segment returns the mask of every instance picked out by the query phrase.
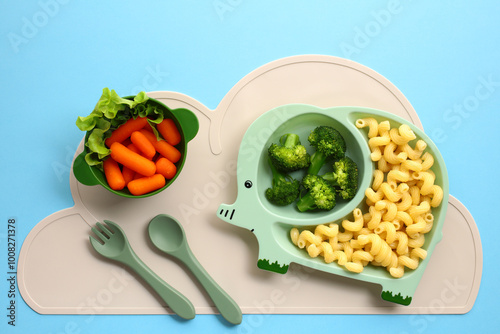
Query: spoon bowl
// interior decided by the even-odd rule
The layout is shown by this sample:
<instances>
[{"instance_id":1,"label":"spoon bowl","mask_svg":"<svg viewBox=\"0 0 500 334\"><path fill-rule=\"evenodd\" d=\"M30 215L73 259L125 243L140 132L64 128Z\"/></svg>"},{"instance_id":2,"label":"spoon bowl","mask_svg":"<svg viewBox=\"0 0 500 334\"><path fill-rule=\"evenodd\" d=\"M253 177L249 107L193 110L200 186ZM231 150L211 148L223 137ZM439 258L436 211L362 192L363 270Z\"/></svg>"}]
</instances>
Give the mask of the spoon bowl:
<instances>
[{"instance_id":1,"label":"spoon bowl","mask_svg":"<svg viewBox=\"0 0 500 334\"><path fill-rule=\"evenodd\" d=\"M169 254L177 251L186 244L186 238L184 230L180 224L173 218L169 216L164 215L164 216L153 219L150 223L148 228L151 241L157 248Z\"/></svg>"},{"instance_id":2,"label":"spoon bowl","mask_svg":"<svg viewBox=\"0 0 500 334\"><path fill-rule=\"evenodd\" d=\"M183 262L191 271L205 289L222 316L228 321L233 324L240 324L242 320L242 314L241 310L234 300L217 284L201 265L193 254L188 244L186 236L181 224L174 218L168 215L160 214L152 219L149 224L148 229L149 235L152 242L157 248Z\"/></svg>"}]
</instances>

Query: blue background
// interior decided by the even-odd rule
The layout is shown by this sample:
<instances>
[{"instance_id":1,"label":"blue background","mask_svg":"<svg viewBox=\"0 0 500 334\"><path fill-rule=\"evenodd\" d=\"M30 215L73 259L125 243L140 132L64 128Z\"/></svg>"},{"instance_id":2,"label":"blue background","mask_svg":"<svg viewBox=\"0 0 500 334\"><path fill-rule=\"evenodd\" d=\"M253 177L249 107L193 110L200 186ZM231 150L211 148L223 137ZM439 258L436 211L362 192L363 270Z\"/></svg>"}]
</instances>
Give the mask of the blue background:
<instances>
[{"instance_id":1,"label":"blue background","mask_svg":"<svg viewBox=\"0 0 500 334\"><path fill-rule=\"evenodd\" d=\"M6 239L8 218L16 218L18 247L32 228L42 219L59 210L73 206L69 185L70 163L83 134L73 125L77 116L89 114L104 87L113 88L121 95L158 90L177 91L191 96L213 109L236 82L251 71L273 60L299 54L324 54L352 59L379 72L397 86L414 106L426 131L440 148L449 169L450 193L464 203L472 214L480 231L484 255L484 266L480 291L473 309L464 315L347 316L343 315L244 315L243 325L230 327L214 315L198 315L194 321L181 322L167 316L51 316L34 313L18 296L16 328L7 325L7 285L2 273L0 289L0 332L105 333L143 332L158 333L183 331L187 333L204 332L267 333L286 330L292 332L328 329L332 331L417 333L482 331L500 324L497 308L499 270L497 263L499 223L494 213L498 207L498 167L500 163L497 132L500 119L500 6L498 1L304 1L262 1L228 0L190 1L98 1L42 0L38 1L0 1L0 152L1 156L0 189L0 272L7 272Z\"/></svg>"}]
</instances>

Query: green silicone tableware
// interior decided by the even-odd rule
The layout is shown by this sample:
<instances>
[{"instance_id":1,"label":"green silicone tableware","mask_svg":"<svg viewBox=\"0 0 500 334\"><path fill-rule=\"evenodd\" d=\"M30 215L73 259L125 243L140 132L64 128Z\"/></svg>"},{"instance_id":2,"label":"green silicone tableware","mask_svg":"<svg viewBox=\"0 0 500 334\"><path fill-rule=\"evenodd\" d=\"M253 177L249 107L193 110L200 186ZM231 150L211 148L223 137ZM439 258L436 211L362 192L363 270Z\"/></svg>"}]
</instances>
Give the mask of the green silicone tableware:
<instances>
[{"instance_id":1,"label":"green silicone tableware","mask_svg":"<svg viewBox=\"0 0 500 334\"><path fill-rule=\"evenodd\" d=\"M130 245L124 232L116 223L105 220L106 225L97 222L98 229L93 227L92 230L99 240L91 236L89 238L92 246L98 253L105 257L127 265L146 281L176 314L185 319L193 319L195 315L194 307L190 301L179 292L165 282L143 263L133 250Z\"/></svg>"},{"instance_id":2,"label":"green silicone tableware","mask_svg":"<svg viewBox=\"0 0 500 334\"><path fill-rule=\"evenodd\" d=\"M186 159L188 142L192 140L196 135L199 129L199 123L195 114L186 108L170 109L161 102L152 98L148 98L148 103L153 104L164 110L164 117L173 119L181 135L181 142L176 147L181 153L181 159L176 163L177 171L176 175L171 179L166 182L165 186L155 191L139 196L132 195L126 188L118 191L110 188L107 182L103 171L94 166L89 166L85 160L85 155L89 152L85 144L83 152L76 157L73 164L73 172L77 180L81 183L88 186L100 185L111 192L120 196L131 198L141 198L151 196L163 191L171 185L181 172ZM89 134L87 133L84 139L86 143ZM124 97L127 99L133 99L133 97Z\"/></svg>"},{"instance_id":3,"label":"green silicone tableware","mask_svg":"<svg viewBox=\"0 0 500 334\"><path fill-rule=\"evenodd\" d=\"M151 240L156 247L166 253L182 261L191 271L205 289L217 308L225 319L233 324L240 324L242 320L242 314L241 310L234 300L220 287L201 265L193 254L188 244L186 236L181 224L174 218L164 214L159 214L150 221L148 228L149 235Z\"/></svg>"},{"instance_id":4,"label":"green silicone tableware","mask_svg":"<svg viewBox=\"0 0 500 334\"><path fill-rule=\"evenodd\" d=\"M250 125L241 141L237 165L237 197L234 204L221 204L217 212L218 217L231 224L248 229L257 237L259 248L257 264L259 268L285 274L291 262L326 272L381 285L383 299L389 301L405 305L409 304L435 247L442 237L442 228L448 204L449 189L447 172L444 161L437 147L423 131L408 121L388 112L364 107L334 107L325 109L310 105L298 104L291 104L278 107L263 114ZM335 223L339 224L344 219L352 219L352 212L356 207L366 213L365 190L371 186L375 166L371 160L366 129L358 129L355 125L356 119L373 116L377 121L388 120L393 128L406 123L418 137L410 143L412 147L419 138L427 143L426 150L434 156L434 164L431 169L435 174L435 184L440 185L444 193L441 205L432 209L434 221L432 230L426 234L423 248L427 250L427 256L415 270L407 270L402 278L392 278L385 268L367 265L361 273L350 272L335 263L326 264L320 257L312 258L303 250L295 246L290 239L290 231L293 227L312 230L319 224ZM295 133L299 135L307 149L312 151L307 142L308 133L320 125L330 125L337 129L345 139L347 144L347 155L357 163L359 172L358 191L352 200L338 202L332 211L300 212L292 205L283 207L273 205L265 197L265 190L272 184L272 176L267 160L267 149L271 143L277 143L282 135L288 133Z\"/></svg>"}]
</instances>

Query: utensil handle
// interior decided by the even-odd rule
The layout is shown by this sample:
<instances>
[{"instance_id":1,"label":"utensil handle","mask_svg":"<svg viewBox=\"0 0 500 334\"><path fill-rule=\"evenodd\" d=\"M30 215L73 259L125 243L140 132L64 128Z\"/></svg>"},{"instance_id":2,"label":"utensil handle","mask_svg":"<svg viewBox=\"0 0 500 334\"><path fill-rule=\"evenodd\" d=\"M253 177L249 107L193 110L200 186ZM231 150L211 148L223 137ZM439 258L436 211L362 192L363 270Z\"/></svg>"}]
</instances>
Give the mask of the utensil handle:
<instances>
[{"instance_id":1,"label":"utensil handle","mask_svg":"<svg viewBox=\"0 0 500 334\"><path fill-rule=\"evenodd\" d=\"M228 321L233 324L240 324L242 320L242 313L240 308L237 304L215 281L202 266L193 254L191 250L187 247L187 252L179 256L206 290L209 295L222 316Z\"/></svg>"},{"instance_id":2,"label":"utensil handle","mask_svg":"<svg viewBox=\"0 0 500 334\"><path fill-rule=\"evenodd\" d=\"M163 280L140 260L134 252L131 252L131 257L134 260L127 263L138 275L144 279L176 314L185 319L193 319L195 316L195 309L191 302L183 295Z\"/></svg>"}]
</instances>

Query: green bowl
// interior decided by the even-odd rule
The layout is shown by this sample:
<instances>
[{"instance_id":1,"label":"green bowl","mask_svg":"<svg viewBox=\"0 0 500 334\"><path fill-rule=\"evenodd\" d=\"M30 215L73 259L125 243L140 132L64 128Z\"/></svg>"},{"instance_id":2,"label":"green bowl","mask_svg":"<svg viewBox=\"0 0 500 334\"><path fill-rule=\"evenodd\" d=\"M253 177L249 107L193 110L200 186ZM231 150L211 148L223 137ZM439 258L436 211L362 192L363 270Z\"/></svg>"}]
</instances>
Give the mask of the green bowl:
<instances>
[{"instance_id":1,"label":"green bowl","mask_svg":"<svg viewBox=\"0 0 500 334\"><path fill-rule=\"evenodd\" d=\"M125 188L121 190L115 190L111 189L107 182L103 171L94 166L89 166L85 160L85 156L89 151L85 144L83 152L76 157L73 166L73 172L77 180L84 185L91 186L99 185L113 193L120 196L130 198L142 198L152 196L161 192L170 186L175 180L181 172L187 155L187 145L197 134L199 127L198 119L192 111L182 108L174 109L170 109L163 103L153 98L149 98L147 103L156 105L157 108L163 109L165 118L172 118L178 129L181 135L181 142L175 146L181 153L181 159L176 163L177 171L176 175L171 179L166 182L165 186L155 191L143 195L137 196L133 195ZM86 143L89 134L88 131L83 142ZM133 100L133 96L124 98Z\"/></svg>"},{"instance_id":2,"label":"green bowl","mask_svg":"<svg viewBox=\"0 0 500 334\"><path fill-rule=\"evenodd\" d=\"M325 109L310 105L298 104L291 104L278 107L263 114L249 126L242 140L238 156L237 175L237 183L238 189L236 201L232 204L220 204L217 213L218 217L231 224L250 230L257 238L259 245L259 251L257 264L259 268L286 274L290 263L296 263L319 270L351 278L382 285L382 298L399 304L408 305L436 245L442 239L442 228L447 210L449 191L447 170L442 157L436 146L424 132L413 124L402 118L385 111L362 107L334 107ZM359 207L363 213L367 212L365 201L365 190L372 185L375 165L371 160L366 129L358 129L355 125L357 118L373 117L379 121L388 119L392 127L397 127L402 124L408 124L418 138L410 143L411 147L419 139L423 139L427 144L426 150L434 156L435 161L432 169L436 176L435 183L442 187L444 194L442 205L431 210L434 216L434 226L426 236L424 247L428 253L427 258L421 262L417 269L406 271L402 278L394 278L383 268L369 265L359 274L350 272L335 263L326 264L321 257L312 258L303 250L295 246L290 239L290 229L294 227L313 230L316 225L331 223L340 224L343 219L352 219L352 211ZM347 143L347 155L357 163L359 171L358 191L354 198L348 201L340 200L332 211L299 212L294 204L283 207L271 204L265 197L265 190L272 184L272 174L268 165L267 149L271 143L276 143L284 133L295 133L300 136L302 144L308 148L307 137L311 130L320 125L331 125L341 132ZM300 174L295 176L301 178Z\"/></svg>"}]
</instances>

